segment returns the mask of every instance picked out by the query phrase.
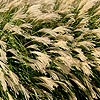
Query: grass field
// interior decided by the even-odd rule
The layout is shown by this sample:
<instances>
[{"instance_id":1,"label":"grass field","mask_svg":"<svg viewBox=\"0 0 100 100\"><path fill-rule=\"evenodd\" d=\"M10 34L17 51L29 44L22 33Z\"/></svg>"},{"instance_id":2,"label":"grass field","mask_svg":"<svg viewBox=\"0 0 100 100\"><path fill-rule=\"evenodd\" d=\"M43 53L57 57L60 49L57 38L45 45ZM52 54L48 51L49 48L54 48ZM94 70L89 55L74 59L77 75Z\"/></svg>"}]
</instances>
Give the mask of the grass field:
<instances>
[{"instance_id":1,"label":"grass field","mask_svg":"<svg viewBox=\"0 0 100 100\"><path fill-rule=\"evenodd\" d=\"M0 100L100 100L100 5L100 0L0 0Z\"/></svg>"}]
</instances>

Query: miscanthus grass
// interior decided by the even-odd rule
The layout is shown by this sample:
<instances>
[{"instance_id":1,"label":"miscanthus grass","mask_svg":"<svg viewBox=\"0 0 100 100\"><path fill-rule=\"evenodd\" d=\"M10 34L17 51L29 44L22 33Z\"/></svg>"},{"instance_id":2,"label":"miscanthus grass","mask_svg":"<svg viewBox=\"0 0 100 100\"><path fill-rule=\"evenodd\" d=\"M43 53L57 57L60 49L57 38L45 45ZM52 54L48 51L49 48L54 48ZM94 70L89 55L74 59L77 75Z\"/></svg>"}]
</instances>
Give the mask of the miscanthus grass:
<instances>
[{"instance_id":1,"label":"miscanthus grass","mask_svg":"<svg viewBox=\"0 0 100 100\"><path fill-rule=\"evenodd\" d=\"M99 100L100 98L100 5L100 0L0 0L0 100Z\"/></svg>"}]
</instances>

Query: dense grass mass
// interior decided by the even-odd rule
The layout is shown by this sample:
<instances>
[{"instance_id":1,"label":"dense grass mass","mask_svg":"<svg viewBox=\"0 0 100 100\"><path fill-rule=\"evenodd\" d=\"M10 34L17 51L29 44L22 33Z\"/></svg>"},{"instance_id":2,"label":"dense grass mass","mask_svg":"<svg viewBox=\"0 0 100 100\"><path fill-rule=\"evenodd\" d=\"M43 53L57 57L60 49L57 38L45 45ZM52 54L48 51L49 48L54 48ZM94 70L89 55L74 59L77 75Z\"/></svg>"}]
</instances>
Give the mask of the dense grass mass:
<instances>
[{"instance_id":1,"label":"dense grass mass","mask_svg":"<svg viewBox=\"0 0 100 100\"><path fill-rule=\"evenodd\" d=\"M0 100L99 100L100 98L100 5L100 0L0 0Z\"/></svg>"}]
</instances>

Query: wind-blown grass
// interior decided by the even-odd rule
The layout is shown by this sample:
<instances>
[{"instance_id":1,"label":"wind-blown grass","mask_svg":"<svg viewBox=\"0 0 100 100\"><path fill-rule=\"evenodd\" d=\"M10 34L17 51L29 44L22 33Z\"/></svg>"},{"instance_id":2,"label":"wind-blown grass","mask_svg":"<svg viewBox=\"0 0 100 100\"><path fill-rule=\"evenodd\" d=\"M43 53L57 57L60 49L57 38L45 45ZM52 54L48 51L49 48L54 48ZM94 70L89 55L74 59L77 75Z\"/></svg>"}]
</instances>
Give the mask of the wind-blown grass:
<instances>
[{"instance_id":1,"label":"wind-blown grass","mask_svg":"<svg viewBox=\"0 0 100 100\"><path fill-rule=\"evenodd\" d=\"M0 100L96 100L100 99L100 40L100 0L36 0L1 0L0 3Z\"/></svg>"}]
</instances>

